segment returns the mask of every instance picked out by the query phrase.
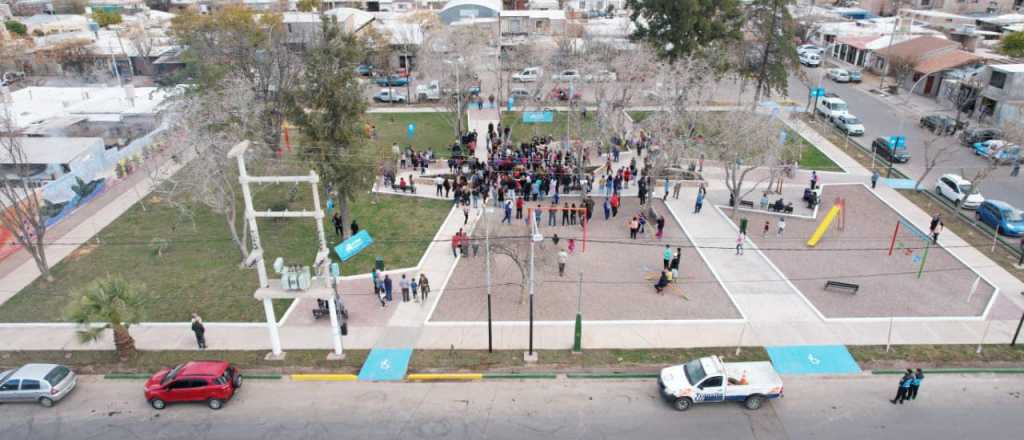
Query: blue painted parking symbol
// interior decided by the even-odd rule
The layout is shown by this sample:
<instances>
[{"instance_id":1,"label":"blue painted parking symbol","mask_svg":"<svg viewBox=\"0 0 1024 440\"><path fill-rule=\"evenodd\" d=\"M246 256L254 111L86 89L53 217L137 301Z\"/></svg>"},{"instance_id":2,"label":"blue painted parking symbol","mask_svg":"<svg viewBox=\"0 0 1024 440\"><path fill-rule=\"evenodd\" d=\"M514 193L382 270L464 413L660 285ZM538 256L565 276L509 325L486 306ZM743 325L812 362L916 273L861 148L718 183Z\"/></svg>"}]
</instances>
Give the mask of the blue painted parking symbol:
<instances>
[{"instance_id":1,"label":"blue painted parking symbol","mask_svg":"<svg viewBox=\"0 0 1024 440\"><path fill-rule=\"evenodd\" d=\"M861 371L858 365L844 346L838 345L808 345L804 346L786 346L766 347L775 369L781 374L855 374Z\"/></svg>"}]
</instances>

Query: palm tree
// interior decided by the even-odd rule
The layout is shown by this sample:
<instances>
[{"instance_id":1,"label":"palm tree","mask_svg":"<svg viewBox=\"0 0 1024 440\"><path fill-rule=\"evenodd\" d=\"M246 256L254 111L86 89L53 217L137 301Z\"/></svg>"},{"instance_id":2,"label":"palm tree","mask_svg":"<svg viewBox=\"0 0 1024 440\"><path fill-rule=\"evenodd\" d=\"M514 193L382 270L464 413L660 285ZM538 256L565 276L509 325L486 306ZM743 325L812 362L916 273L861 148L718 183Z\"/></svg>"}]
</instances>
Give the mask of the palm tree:
<instances>
[{"instance_id":1,"label":"palm tree","mask_svg":"<svg viewBox=\"0 0 1024 440\"><path fill-rule=\"evenodd\" d=\"M121 360L126 359L135 353L135 343L128 330L131 325L140 322L142 315L143 300L139 292L143 288L126 280L118 275L109 276L96 280L85 289L76 293L66 312L67 318L83 327L77 332L81 342L96 342L107 328L113 331L115 347Z\"/></svg>"}]
</instances>

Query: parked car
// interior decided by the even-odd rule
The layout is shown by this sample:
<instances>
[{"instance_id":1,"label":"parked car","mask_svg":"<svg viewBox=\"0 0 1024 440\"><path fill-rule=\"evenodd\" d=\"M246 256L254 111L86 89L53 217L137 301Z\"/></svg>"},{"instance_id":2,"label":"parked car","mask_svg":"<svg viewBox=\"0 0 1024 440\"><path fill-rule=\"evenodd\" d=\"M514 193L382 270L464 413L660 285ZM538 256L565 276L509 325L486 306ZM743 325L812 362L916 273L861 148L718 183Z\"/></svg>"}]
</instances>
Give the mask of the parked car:
<instances>
[{"instance_id":1,"label":"parked car","mask_svg":"<svg viewBox=\"0 0 1024 440\"><path fill-rule=\"evenodd\" d=\"M373 73L373 65L360 64L355 69L356 73L362 76L371 76Z\"/></svg>"},{"instance_id":2,"label":"parked car","mask_svg":"<svg viewBox=\"0 0 1024 440\"><path fill-rule=\"evenodd\" d=\"M812 53L820 56L824 53L824 49L820 48L813 44L805 44L797 47L797 53L799 54L808 53Z\"/></svg>"},{"instance_id":3,"label":"parked car","mask_svg":"<svg viewBox=\"0 0 1024 440\"><path fill-rule=\"evenodd\" d=\"M441 99L442 91L438 80L433 80L425 84L416 85L416 98L418 102L431 101L437 101Z\"/></svg>"},{"instance_id":4,"label":"parked car","mask_svg":"<svg viewBox=\"0 0 1024 440\"><path fill-rule=\"evenodd\" d=\"M588 82L613 82L617 80L617 76L616 72L610 70L604 69L584 76L584 80Z\"/></svg>"},{"instance_id":5,"label":"parked car","mask_svg":"<svg viewBox=\"0 0 1024 440\"><path fill-rule=\"evenodd\" d=\"M512 75L512 82L536 82L543 74L543 69L539 67L528 67L517 73Z\"/></svg>"},{"instance_id":6,"label":"parked car","mask_svg":"<svg viewBox=\"0 0 1024 440\"><path fill-rule=\"evenodd\" d=\"M953 132L956 125L956 121L955 119L945 115L925 115L919 121L919 126L938 134L949 134Z\"/></svg>"},{"instance_id":7,"label":"parked car","mask_svg":"<svg viewBox=\"0 0 1024 440\"><path fill-rule=\"evenodd\" d=\"M1001 234L1013 237L1019 237L1024 235L1024 214L1020 210L1005 202L997 200L986 200L979 205L975 212L976 219L984 223L997 230Z\"/></svg>"},{"instance_id":8,"label":"parked car","mask_svg":"<svg viewBox=\"0 0 1024 440\"><path fill-rule=\"evenodd\" d=\"M558 82L562 82L579 81L581 78L581 76L577 70L573 69L568 69L561 72L557 74L552 75L552 80Z\"/></svg>"},{"instance_id":9,"label":"parked car","mask_svg":"<svg viewBox=\"0 0 1024 440\"><path fill-rule=\"evenodd\" d=\"M864 135L864 127L861 121L856 116L848 114L839 114L833 120L833 124L840 130L850 136L860 136Z\"/></svg>"},{"instance_id":10,"label":"parked car","mask_svg":"<svg viewBox=\"0 0 1024 440\"><path fill-rule=\"evenodd\" d=\"M832 68L827 71L828 77L832 80L836 82L845 83L850 81L850 73L846 69L838 68Z\"/></svg>"},{"instance_id":11,"label":"parked car","mask_svg":"<svg viewBox=\"0 0 1024 440\"><path fill-rule=\"evenodd\" d=\"M905 147L890 148L888 139L884 137L877 137L872 143L872 151L880 155L890 162L901 163L909 162L911 155Z\"/></svg>"},{"instance_id":12,"label":"parked car","mask_svg":"<svg viewBox=\"0 0 1024 440\"><path fill-rule=\"evenodd\" d=\"M385 87L406 86L409 82L408 78L396 75L390 75L375 79L375 83L380 86Z\"/></svg>"},{"instance_id":13,"label":"parked car","mask_svg":"<svg viewBox=\"0 0 1024 440\"><path fill-rule=\"evenodd\" d=\"M969 128L961 132L960 139L963 145L972 146L977 143L995 139L999 139L1003 137L1003 133L1002 130L995 128L976 127L974 128Z\"/></svg>"},{"instance_id":14,"label":"parked car","mask_svg":"<svg viewBox=\"0 0 1024 440\"><path fill-rule=\"evenodd\" d=\"M815 111L829 121L833 121L837 116L844 115L849 115L848 106L843 100L834 95L832 96L826 96L823 98L817 100Z\"/></svg>"},{"instance_id":15,"label":"parked car","mask_svg":"<svg viewBox=\"0 0 1024 440\"><path fill-rule=\"evenodd\" d=\"M937 179L936 184L936 193L948 199L960 207L966 209L975 209L984 201L984 197L979 193L974 190L971 182L956 174L946 174Z\"/></svg>"},{"instance_id":16,"label":"parked car","mask_svg":"<svg viewBox=\"0 0 1024 440\"><path fill-rule=\"evenodd\" d=\"M974 150L977 155L992 159L999 164L1010 163L1021 159L1020 145L1011 144L1003 140L989 140L974 144Z\"/></svg>"},{"instance_id":17,"label":"parked car","mask_svg":"<svg viewBox=\"0 0 1024 440\"><path fill-rule=\"evenodd\" d=\"M156 372L145 384L145 398L155 410L165 409L167 403L188 402L206 402L210 408L216 410L222 408L223 404L230 400L243 382L242 375L235 367L224 361L192 361L170 368L166 368Z\"/></svg>"},{"instance_id":18,"label":"parked car","mask_svg":"<svg viewBox=\"0 0 1024 440\"><path fill-rule=\"evenodd\" d=\"M849 81L853 83L861 83L862 81L861 71L857 70L850 70L848 71L849 75Z\"/></svg>"},{"instance_id":19,"label":"parked car","mask_svg":"<svg viewBox=\"0 0 1024 440\"><path fill-rule=\"evenodd\" d=\"M565 101L570 99L569 92L567 88L555 86L547 95L547 99L552 100L556 100ZM582 97L582 93L577 88L572 95L572 100L577 100Z\"/></svg>"},{"instance_id":20,"label":"parked car","mask_svg":"<svg viewBox=\"0 0 1024 440\"><path fill-rule=\"evenodd\" d=\"M722 402L727 401L742 402L747 409L754 410L759 409L766 400L782 397L784 388L782 380L770 362L756 362L724 363L717 355L694 360L682 365L673 366L662 369L658 377L658 392L679 411L687 411L695 403Z\"/></svg>"},{"instance_id":21,"label":"parked car","mask_svg":"<svg viewBox=\"0 0 1024 440\"><path fill-rule=\"evenodd\" d=\"M514 88L510 90L509 95L515 98L516 101L519 101L536 99L536 96L532 95L527 89L521 88Z\"/></svg>"},{"instance_id":22,"label":"parked car","mask_svg":"<svg viewBox=\"0 0 1024 440\"><path fill-rule=\"evenodd\" d=\"M374 95L372 99L376 102L400 103L404 103L408 100L406 96L392 89L382 89Z\"/></svg>"},{"instance_id":23,"label":"parked car","mask_svg":"<svg viewBox=\"0 0 1024 440\"><path fill-rule=\"evenodd\" d=\"M27 402L38 403L45 407L51 407L70 393L77 386L77 375L65 366L57 364L25 364L17 369L0 372L0 402Z\"/></svg>"},{"instance_id":24,"label":"parked car","mask_svg":"<svg viewBox=\"0 0 1024 440\"><path fill-rule=\"evenodd\" d=\"M802 52L799 56L799 63L809 67L817 67L821 65L821 60L820 56L816 53L810 52Z\"/></svg>"}]
</instances>

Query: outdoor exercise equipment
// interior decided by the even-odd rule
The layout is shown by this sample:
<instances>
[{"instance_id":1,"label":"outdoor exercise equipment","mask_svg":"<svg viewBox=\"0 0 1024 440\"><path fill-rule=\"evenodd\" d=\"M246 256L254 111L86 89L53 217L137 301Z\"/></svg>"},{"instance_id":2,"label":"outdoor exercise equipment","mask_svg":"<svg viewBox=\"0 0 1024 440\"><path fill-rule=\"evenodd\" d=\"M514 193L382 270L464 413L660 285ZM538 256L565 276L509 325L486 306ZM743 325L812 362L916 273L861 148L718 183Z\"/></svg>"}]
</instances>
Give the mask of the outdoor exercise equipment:
<instances>
[{"instance_id":1,"label":"outdoor exercise equipment","mask_svg":"<svg viewBox=\"0 0 1024 440\"><path fill-rule=\"evenodd\" d=\"M842 231L845 227L845 200L838 197L833 205L814 233L807 242L808 247L812 247L816 246L833 222L838 218L839 220L836 224L838 230Z\"/></svg>"},{"instance_id":2,"label":"outdoor exercise equipment","mask_svg":"<svg viewBox=\"0 0 1024 440\"><path fill-rule=\"evenodd\" d=\"M900 218L895 226L888 253L889 257L893 255L894 250L900 250L904 255L912 258L913 263L918 263L917 278L921 278L928 254L930 248L933 242L932 238L925 234L909 223ZM901 228L909 231L924 243L923 252L919 255L915 254L914 248L906 246L902 241L896 241Z\"/></svg>"}]
</instances>

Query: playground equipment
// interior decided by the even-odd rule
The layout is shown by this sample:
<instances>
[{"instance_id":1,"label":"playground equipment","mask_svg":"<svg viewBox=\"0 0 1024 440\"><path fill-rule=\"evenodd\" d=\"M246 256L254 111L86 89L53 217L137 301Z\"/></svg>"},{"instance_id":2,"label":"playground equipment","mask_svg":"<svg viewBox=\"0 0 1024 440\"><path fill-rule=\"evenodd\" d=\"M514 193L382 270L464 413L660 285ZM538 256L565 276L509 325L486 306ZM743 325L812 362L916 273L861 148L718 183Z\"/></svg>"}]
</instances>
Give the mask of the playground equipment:
<instances>
[{"instance_id":1,"label":"playground equipment","mask_svg":"<svg viewBox=\"0 0 1024 440\"><path fill-rule=\"evenodd\" d=\"M845 200L842 198L837 198L827 214L814 233L807 242L808 247L815 247L833 222L838 218L839 220L836 224L837 229L840 231L844 230L845 226Z\"/></svg>"},{"instance_id":2,"label":"playground equipment","mask_svg":"<svg viewBox=\"0 0 1024 440\"><path fill-rule=\"evenodd\" d=\"M894 250L898 250L897 255L901 253L905 256L911 257L912 263L918 265L916 278L920 279L923 273L929 250L933 242L933 238L924 233L905 220L901 219L896 223L888 252L889 257L893 255ZM898 237L901 230L908 231L915 239L919 239L923 243L921 248L915 248L914 246L905 244L903 241L898 241ZM915 249L923 251L919 254Z\"/></svg>"}]
</instances>

